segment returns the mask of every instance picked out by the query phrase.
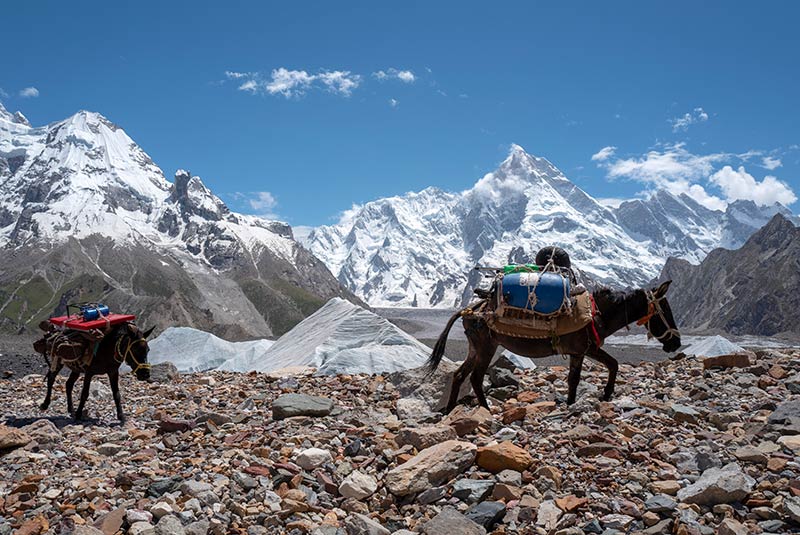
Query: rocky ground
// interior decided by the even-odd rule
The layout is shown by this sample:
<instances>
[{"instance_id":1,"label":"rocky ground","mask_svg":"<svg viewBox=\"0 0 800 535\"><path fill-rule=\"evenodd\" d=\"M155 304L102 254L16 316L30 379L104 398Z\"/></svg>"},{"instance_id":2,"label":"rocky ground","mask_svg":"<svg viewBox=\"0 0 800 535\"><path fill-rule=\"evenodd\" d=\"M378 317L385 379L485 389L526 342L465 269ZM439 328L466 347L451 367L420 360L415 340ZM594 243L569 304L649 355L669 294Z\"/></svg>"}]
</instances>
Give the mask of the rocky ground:
<instances>
[{"instance_id":1,"label":"rocky ground","mask_svg":"<svg viewBox=\"0 0 800 535\"><path fill-rule=\"evenodd\" d=\"M158 369L159 383L143 383L124 376L122 387L128 422L122 426L114 420L112 398L104 380L98 380L89 403L89 420L78 425L65 417L62 377L52 407L44 413L37 406L43 395L43 376L31 375L14 381L0 380L5 425L0 426L0 533L165 534L277 533L327 535L442 534L699 534L800 533L800 350L768 350L748 358L721 358L707 363L693 359L621 366L615 399L601 403L597 396L606 372L587 364L577 404L565 407L566 369L557 367L523 371L497 367L491 374L492 411L461 407L447 418L431 411L445 387L445 373L424 381L416 370L390 376L288 377L218 372L177 377Z\"/></svg>"}]
</instances>

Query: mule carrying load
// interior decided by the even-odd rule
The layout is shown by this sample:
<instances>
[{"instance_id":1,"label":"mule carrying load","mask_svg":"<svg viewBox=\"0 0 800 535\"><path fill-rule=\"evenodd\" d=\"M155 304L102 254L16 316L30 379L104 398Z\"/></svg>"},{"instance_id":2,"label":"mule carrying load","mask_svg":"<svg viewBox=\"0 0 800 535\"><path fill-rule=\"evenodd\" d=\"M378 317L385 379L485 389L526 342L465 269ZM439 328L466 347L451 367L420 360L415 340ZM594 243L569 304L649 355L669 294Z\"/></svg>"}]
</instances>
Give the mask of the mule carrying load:
<instances>
[{"instance_id":1,"label":"mule carrying load","mask_svg":"<svg viewBox=\"0 0 800 535\"><path fill-rule=\"evenodd\" d=\"M47 376L47 394L40 408L45 411L50 404L54 380L64 365L71 370L66 386L68 412L73 413L72 389L80 373L86 373L78 407L74 417L78 420L82 418L84 405L88 397L91 380L94 375L107 374L112 391L119 421L124 421L118 384L119 368L123 362L130 366L138 380L149 380L151 368L147 362L148 347L146 339L154 329L142 332L134 323L135 315L111 313L107 306L97 303L87 303L76 305L67 305L67 316L54 317L41 323L40 327L45 333L42 338L34 342L34 349L45 357L49 368ZM72 308L78 311L70 315Z\"/></svg>"},{"instance_id":2,"label":"mule carrying load","mask_svg":"<svg viewBox=\"0 0 800 535\"><path fill-rule=\"evenodd\" d=\"M599 288L590 293L576 281L567 253L556 247L548 247L538 253L535 264L507 266L503 268L477 268L492 273L494 278L491 288L475 290L480 300L456 312L449 320L435 345L427 366L430 374L435 371L443 358L449 332L457 320L461 318L469 345L469 353L454 375L445 412L450 412L457 404L461 385L468 375L479 404L489 408L483 389L483 378L497 349L501 346L520 356L542 358L555 354L570 355L567 404L575 403L584 356L606 365L609 374L601 399L608 401L613 394L618 366L618 362L601 347L607 337L634 322L645 327L649 336L661 342L664 352L675 352L681 345L680 334L675 323L666 295L671 281L666 281L654 288L643 288L627 291Z\"/></svg>"},{"instance_id":3,"label":"mule carrying load","mask_svg":"<svg viewBox=\"0 0 800 535\"><path fill-rule=\"evenodd\" d=\"M568 255L563 249L556 247L546 247L537 253L536 264L514 264L499 268L475 268L482 271L494 274L491 290L477 290L476 294L488 300L472 312L482 315L491 330L505 335L531 339L551 339L555 351L559 336L580 330L590 325L596 312L592 296L582 284L578 284Z\"/></svg>"}]
</instances>

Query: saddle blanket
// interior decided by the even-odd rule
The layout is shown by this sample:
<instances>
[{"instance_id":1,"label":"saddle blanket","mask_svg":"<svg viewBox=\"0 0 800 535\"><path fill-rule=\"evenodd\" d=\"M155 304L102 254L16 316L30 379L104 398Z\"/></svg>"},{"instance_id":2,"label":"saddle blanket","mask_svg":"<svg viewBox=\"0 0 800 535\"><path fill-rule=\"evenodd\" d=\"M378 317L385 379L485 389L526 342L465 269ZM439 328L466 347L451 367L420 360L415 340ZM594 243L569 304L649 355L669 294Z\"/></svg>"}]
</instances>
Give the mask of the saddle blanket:
<instances>
[{"instance_id":1,"label":"saddle blanket","mask_svg":"<svg viewBox=\"0 0 800 535\"><path fill-rule=\"evenodd\" d=\"M490 329L501 334L524 338L545 339L578 331L588 325L593 319L593 311L592 296L590 292L585 291L575 297L569 313L547 317L532 313L530 310L508 306L501 306L498 310L485 312L484 317Z\"/></svg>"}]
</instances>

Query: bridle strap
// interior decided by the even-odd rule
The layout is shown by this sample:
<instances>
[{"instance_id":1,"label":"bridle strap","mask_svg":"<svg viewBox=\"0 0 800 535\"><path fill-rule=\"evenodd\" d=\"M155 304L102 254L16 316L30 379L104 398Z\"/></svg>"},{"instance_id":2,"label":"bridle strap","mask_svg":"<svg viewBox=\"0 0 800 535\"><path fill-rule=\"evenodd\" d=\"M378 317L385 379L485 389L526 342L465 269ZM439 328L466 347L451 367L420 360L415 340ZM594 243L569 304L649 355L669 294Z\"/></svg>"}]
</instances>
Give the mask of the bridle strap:
<instances>
[{"instance_id":1,"label":"bridle strap","mask_svg":"<svg viewBox=\"0 0 800 535\"><path fill-rule=\"evenodd\" d=\"M136 366L132 369L134 374L140 369L150 369L151 365L148 363L140 363L136 358L132 352L132 347L137 343L141 342L146 343L146 339L132 339L127 335L122 335L117 341L115 345L114 360L120 364L127 361L128 357ZM128 338L128 343L124 352L120 351L123 338Z\"/></svg>"},{"instance_id":2,"label":"bridle strap","mask_svg":"<svg viewBox=\"0 0 800 535\"><path fill-rule=\"evenodd\" d=\"M654 293L649 290L645 290L648 301L648 310L647 314L637 321L637 325L645 325L649 336L663 343L665 338L669 336L677 337L681 335L678 330L670 327L663 310L660 305L660 301L665 297L655 297ZM662 321L666 329L661 335L655 336L652 332L650 322L654 316L658 316Z\"/></svg>"}]
</instances>

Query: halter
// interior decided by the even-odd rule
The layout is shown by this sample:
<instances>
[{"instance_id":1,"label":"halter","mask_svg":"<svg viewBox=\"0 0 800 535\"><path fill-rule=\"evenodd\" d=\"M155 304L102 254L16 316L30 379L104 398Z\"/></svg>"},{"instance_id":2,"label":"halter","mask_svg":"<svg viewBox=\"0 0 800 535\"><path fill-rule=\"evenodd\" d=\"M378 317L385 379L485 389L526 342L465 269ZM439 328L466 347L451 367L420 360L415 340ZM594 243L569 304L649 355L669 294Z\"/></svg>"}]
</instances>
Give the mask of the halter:
<instances>
[{"instance_id":1,"label":"halter","mask_svg":"<svg viewBox=\"0 0 800 535\"><path fill-rule=\"evenodd\" d=\"M131 350L133 346L137 343L143 342L146 343L146 339L132 339L127 335L122 335L116 342L115 347L114 358L116 362L121 363L126 362L129 357L136 366L133 370L134 375L139 369L150 369L151 365L148 363L141 363L136 359ZM128 338L128 343L124 352L120 351L122 342L124 338Z\"/></svg>"},{"instance_id":2,"label":"halter","mask_svg":"<svg viewBox=\"0 0 800 535\"><path fill-rule=\"evenodd\" d=\"M648 310L647 314L636 322L639 327L643 325L647 328L648 338L654 338L660 342L664 343L664 339L668 336L680 337L679 330L670 327L662 308L659 303L664 299L664 296L657 298L651 290L645 290L648 302ZM650 323L651 319L656 315L661 319L666 328L665 332L658 336L653 335L651 330Z\"/></svg>"}]
</instances>

